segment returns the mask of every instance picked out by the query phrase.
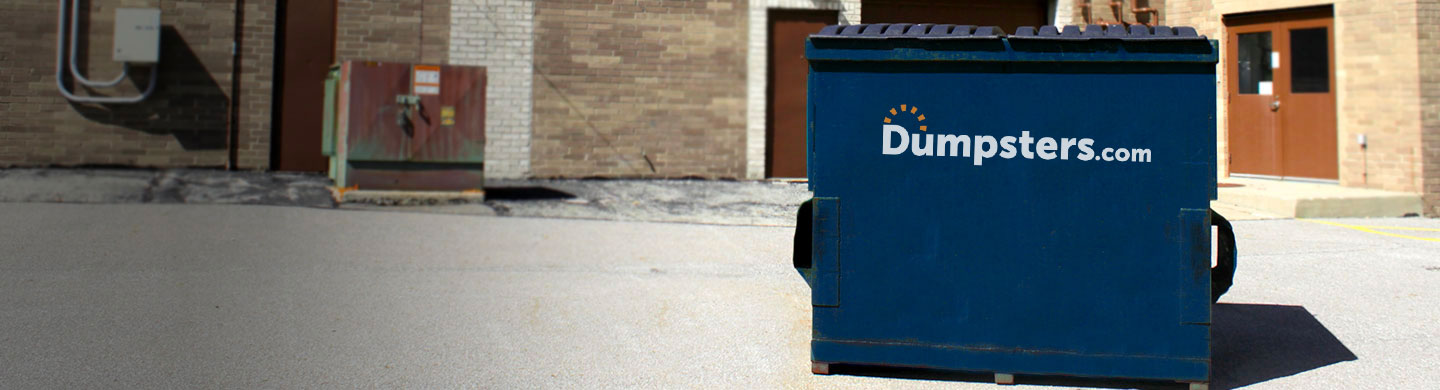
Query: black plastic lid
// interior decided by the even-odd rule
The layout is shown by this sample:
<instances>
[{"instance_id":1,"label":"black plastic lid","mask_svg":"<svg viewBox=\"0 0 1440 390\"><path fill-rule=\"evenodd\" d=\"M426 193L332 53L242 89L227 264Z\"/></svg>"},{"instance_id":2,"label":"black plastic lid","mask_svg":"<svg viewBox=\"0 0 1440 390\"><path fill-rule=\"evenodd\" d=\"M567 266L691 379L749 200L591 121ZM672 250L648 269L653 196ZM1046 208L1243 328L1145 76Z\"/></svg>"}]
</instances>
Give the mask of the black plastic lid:
<instances>
[{"instance_id":1,"label":"black plastic lid","mask_svg":"<svg viewBox=\"0 0 1440 390\"><path fill-rule=\"evenodd\" d=\"M969 39L999 39L1005 36L1003 29L993 26L983 26L940 24L857 24L855 25L830 25L825 27L819 32L810 36L813 39Z\"/></svg>"},{"instance_id":2,"label":"black plastic lid","mask_svg":"<svg viewBox=\"0 0 1440 390\"><path fill-rule=\"evenodd\" d=\"M857 24L853 25L829 25L809 37L813 39L941 39L1001 39L1071 41L1103 40L1145 41L1206 40L1205 36L1199 35L1193 27L1183 27L1131 25L1127 27L1122 25L1088 25L1083 30L1078 26L1072 25L1059 28L1055 26L1026 27L1019 27L1015 33L1008 35L999 27L943 24Z\"/></svg>"}]
</instances>

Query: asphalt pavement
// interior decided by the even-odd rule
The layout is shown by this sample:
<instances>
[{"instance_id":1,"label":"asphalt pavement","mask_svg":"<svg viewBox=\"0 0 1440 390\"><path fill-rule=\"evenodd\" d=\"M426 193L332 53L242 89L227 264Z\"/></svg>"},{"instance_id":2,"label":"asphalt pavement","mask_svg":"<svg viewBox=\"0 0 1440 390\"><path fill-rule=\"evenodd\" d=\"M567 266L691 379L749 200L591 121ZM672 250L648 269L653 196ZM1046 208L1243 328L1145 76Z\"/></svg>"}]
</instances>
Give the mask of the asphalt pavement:
<instances>
[{"instance_id":1,"label":"asphalt pavement","mask_svg":"<svg viewBox=\"0 0 1440 390\"><path fill-rule=\"evenodd\" d=\"M978 377L890 371L818 376L809 373L810 291L790 264L792 228L460 215L313 208L229 205L0 203L0 370L0 388L874 388L1000 388ZM1298 220L1237 221L1240 261L1236 284L1213 310L1214 388L1297 389L1335 388L1358 389L1434 388L1440 373L1440 245L1440 220L1408 218L1376 220L1329 220L1340 225ZM1148 387L1152 384L1021 377L1019 382L1062 386Z\"/></svg>"}]
</instances>

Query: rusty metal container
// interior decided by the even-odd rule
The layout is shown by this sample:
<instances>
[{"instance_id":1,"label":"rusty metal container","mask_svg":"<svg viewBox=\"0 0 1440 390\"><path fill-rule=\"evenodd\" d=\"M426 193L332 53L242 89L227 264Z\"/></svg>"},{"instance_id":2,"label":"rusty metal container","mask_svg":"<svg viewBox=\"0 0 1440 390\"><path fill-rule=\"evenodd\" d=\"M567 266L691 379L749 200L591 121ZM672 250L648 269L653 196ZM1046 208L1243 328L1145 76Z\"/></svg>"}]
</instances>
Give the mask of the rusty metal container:
<instances>
[{"instance_id":1,"label":"rusty metal container","mask_svg":"<svg viewBox=\"0 0 1440 390\"><path fill-rule=\"evenodd\" d=\"M441 65L423 65L362 61L347 61L333 67L327 82L323 153L330 158L329 174L338 187L387 190L436 190L443 191L482 189L485 139L486 68L480 67Z\"/></svg>"}]
</instances>

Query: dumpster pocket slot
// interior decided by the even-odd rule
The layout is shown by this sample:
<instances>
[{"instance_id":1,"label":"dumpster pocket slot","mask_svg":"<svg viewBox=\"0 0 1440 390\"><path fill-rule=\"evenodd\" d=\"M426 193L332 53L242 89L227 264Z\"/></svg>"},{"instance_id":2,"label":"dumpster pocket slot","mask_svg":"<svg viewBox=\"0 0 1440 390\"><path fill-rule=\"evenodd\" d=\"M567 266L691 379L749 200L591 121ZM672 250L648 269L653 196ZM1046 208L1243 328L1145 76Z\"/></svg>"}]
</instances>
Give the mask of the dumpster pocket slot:
<instances>
[{"instance_id":1,"label":"dumpster pocket slot","mask_svg":"<svg viewBox=\"0 0 1440 390\"><path fill-rule=\"evenodd\" d=\"M1210 210L1206 209L1181 209L1179 215L1179 223L1177 248L1180 258L1178 285L1180 304L1180 322L1191 324L1210 324L1211 289L1210 282Z\"/></svg>"},{"instance_id":2,"label":"dumpster pocket slot","mask_svg":"<svg viewBox=\"0 0 1440 390\"><path fill-rule=\"evenodd\" d=\"M822 198L816 197L814 201L812 266L814 270L814 282L812 286L812 305L817 306L838 306L839 256L839 211L838 198Z\"/></svg>"}]
</instances>

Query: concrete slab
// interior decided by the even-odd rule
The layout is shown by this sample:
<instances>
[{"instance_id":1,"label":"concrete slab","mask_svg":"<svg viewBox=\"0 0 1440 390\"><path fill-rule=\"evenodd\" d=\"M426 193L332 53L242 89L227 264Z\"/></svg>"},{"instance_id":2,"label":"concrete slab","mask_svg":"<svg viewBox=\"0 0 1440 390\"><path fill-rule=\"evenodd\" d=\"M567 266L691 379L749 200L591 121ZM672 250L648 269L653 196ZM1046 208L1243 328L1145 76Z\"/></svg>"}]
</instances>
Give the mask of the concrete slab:
<instances>
[{"instance_id":1,"label":"concrete slab","mask_svg":"<svg viewBox=\"0 0 1440 390\"><path fill-rule=\"evenodd\" d=\"M146 170L91 169L79 170L43 169L0 169L0 202L103 203L134 203L143 202L149 190L154 184L158 172Z\"/></svg>"},{"instance_id":2,"label":"concrete slab","mask_svg":"<svg viewBox=\"0 0 1440 390\"><path fill-rule=\"evenodd\" d=\"M419 206L482 203L485 199L485 192L478 190L456 191L410 191L388 190L350 190L331 187L332 192L336 194L337 200L343 203L358 203L387 206Z\"/></svg>"},{"instance_id":3,"label":"concrete slab","mask_svg":"<svg viewBox=\"0 0 1440 390\"><path fill-rule=\"evenodd\" d=\"M139 169L45 168L21 168L17 169L0 169L0 202L95 203L174 203L197 204L242 204L333 208L335 203L326 187L331 183L329 179L316 174L276 172L234 171L198 169L178 169L156 170Z\"/></svg>"},{"instance_id":4,"label":"concrete slab","mask_svg":"<svg viewBox=\"0 0 1440 390\"><path fill-rule=\"evenodd\" d=\"M1278 215L1269 213L1251 208L1215 201L1211 201L1210 206L1213 210L1231 221L1257 220L1280 219L1285 218Z\"/></svg>"},{"instance_id":5,"label":"concrete slab","mask_svg":"<svg viewBox=\"0 0 1440 390\"><path fill-rule=\"evenodd\" d=\"M1221 180L1218 203L1229 205L1283 218L1342 218L1365 217L1396 217L1421 215L1423 208L1420 194L1386 191L1362 188L1344 187L1338 185L1274 180L1239 178L1232 177ZM1229 183L1236 186L1223 186Z\"/></svg>"},{"instance_id":6,"label":"concrete slab","mask_svg":"<svg viewBox=\"0 0 1440 390\"><path fill-rule=\"evenodd\" d=\"M234 205L0 203L0 378L0 388L202 388L889 389L1055 390L1081 387L1184 389L1183 385L1015 375L1016 386L994 386L994 376L877 369L868 372L832 366L832 375L813 375L808 353L813 330L809 287L790 264L792 228L467 216ZM1212 308L1213 389L1427 389L1440 382L1440 270L1439 243L1373 233L1303 220L1237 221L1240 256L1235 286ZM1424 218L1325 221L1334 223L1414 229L1410 235L1440 233L1440 220Z\"/></svg>"}]
</instances>

